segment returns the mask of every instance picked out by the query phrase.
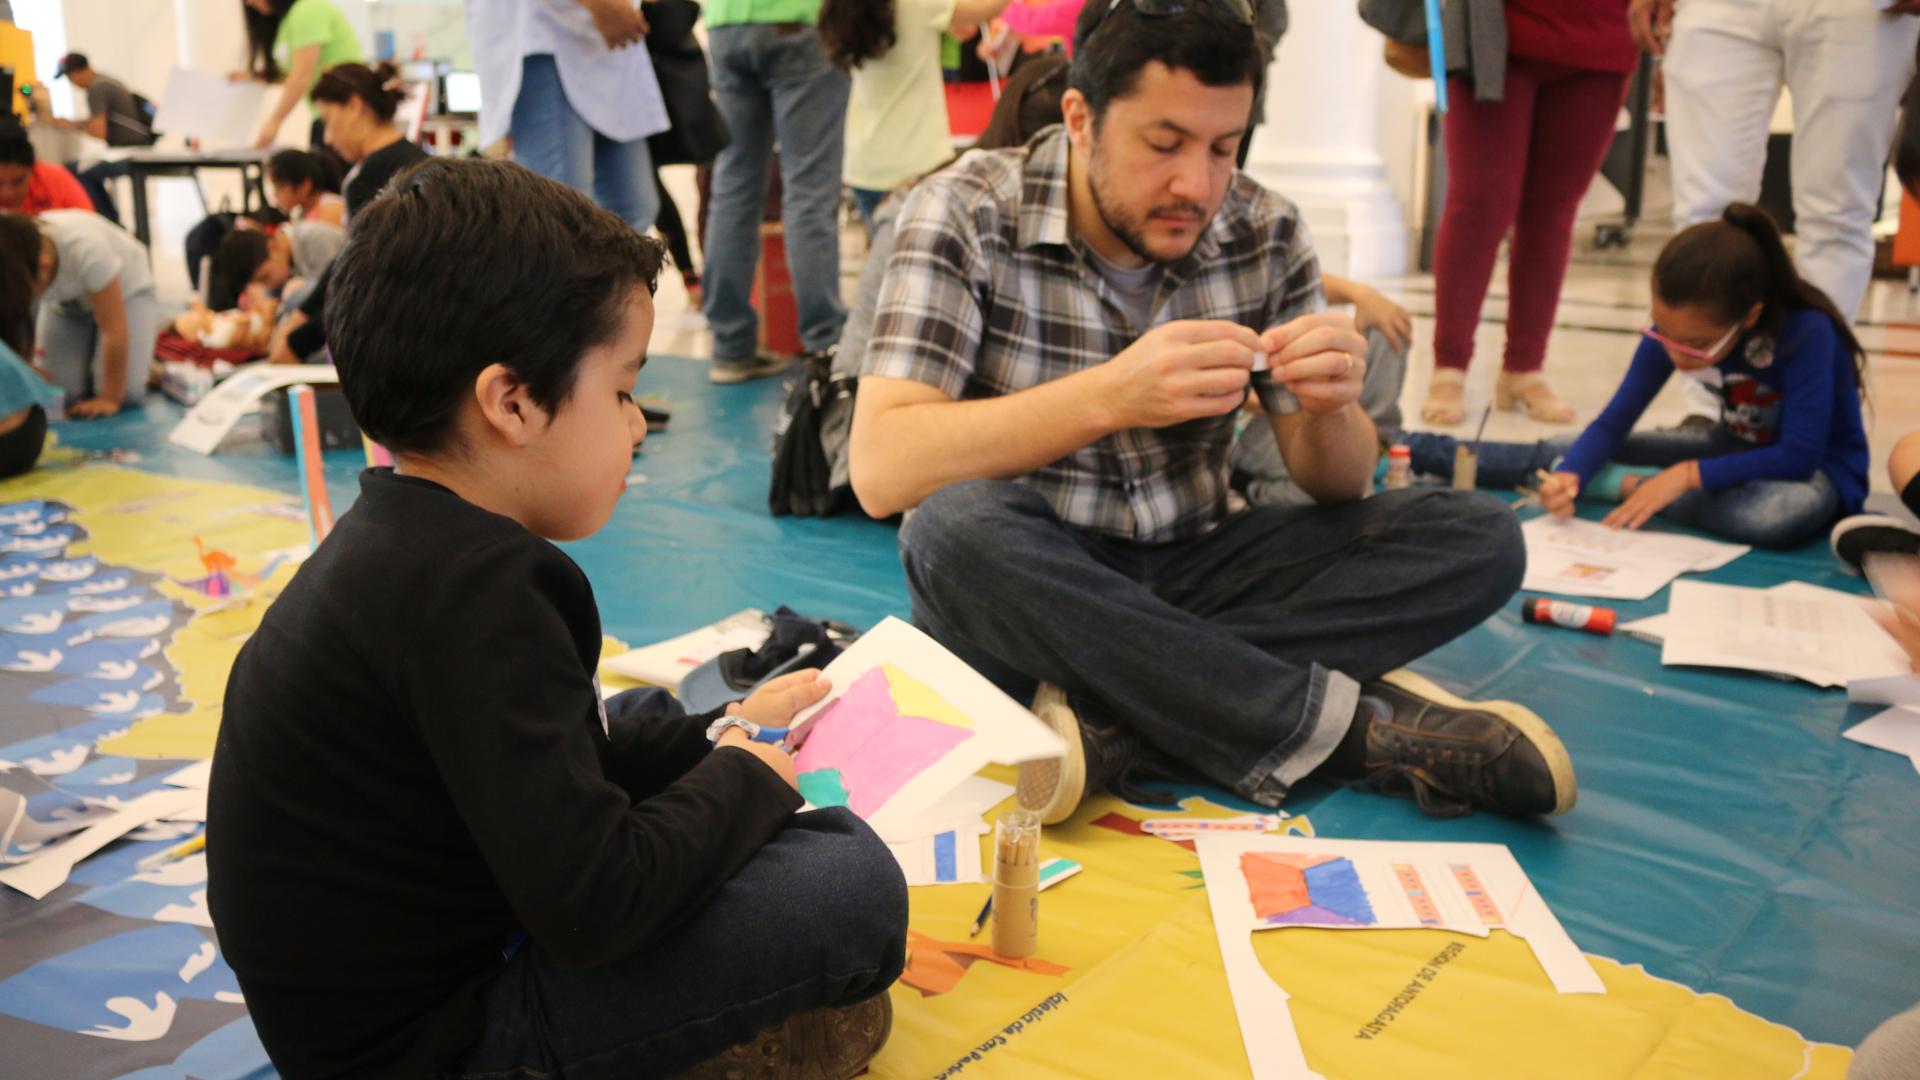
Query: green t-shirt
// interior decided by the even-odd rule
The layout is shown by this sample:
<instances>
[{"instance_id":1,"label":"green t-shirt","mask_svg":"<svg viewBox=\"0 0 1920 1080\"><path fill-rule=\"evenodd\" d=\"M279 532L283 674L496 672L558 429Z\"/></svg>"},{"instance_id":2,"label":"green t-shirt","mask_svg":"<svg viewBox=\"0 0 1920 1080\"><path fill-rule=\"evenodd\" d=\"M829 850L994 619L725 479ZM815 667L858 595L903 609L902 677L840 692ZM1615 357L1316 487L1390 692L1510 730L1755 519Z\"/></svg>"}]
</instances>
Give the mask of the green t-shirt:
<instances>
[{"instance_id":1,"label":"green t-shirt","mask_svg":"<svg viewBox=\"0 0 1920 1080\"><path fill-rule=\"evenodd\" d=\"M709 27L738 24L801 23L816 24L822 0L707 0L704 6L704 19Z\"/></svg>"},{"instance_id":2,"label":"green t-shirt","mask_svg":"<svg viewBox=\"0 0 1920 1080\"><path fill-rule=\"evenodd\" d=\"M291 68L293 54L299 49L316 44L320 46L319 73L337 64L363 59L360 44L349 21L332 0L296 0L282 20L274 42L274 51L283 71ZM310 109L317 114L309 98Z\"/></svg>"}]
</instances>

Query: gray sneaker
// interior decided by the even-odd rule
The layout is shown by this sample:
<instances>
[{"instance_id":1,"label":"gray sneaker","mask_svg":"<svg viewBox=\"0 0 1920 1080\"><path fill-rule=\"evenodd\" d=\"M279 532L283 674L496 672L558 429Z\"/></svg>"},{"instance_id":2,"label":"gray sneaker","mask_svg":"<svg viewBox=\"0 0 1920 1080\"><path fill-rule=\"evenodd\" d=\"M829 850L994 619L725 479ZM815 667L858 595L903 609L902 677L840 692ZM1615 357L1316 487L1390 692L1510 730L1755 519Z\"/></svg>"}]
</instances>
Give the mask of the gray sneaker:
<instances>
[{"instance_id":1,"label":"gray sneaker","mask_svg":"<svg viewBox=\"0 0 1920 1080\"><path fill-rule=\"evenodd\" d=\"M681 1075L681 1080L844 1080L861 1074L889 1039L893 1014L890 996L886 992L844 1009L824 1008L803 1012L767 1029L753 1039L730 1048Z\"/></svg>"},{"instance_id":2,"label":"gray sneaker","mask_svg":"<svg viewBox=\"0 0 1920 1080\"><path fill-rule=\"evenodd\" d=\"M790 358L763 352L748 358L724 360L716 358L710 365L709 374L710 382L717 385L733 385L757 379L787 374L791 365Z\"/></svg>"},{"instance_id":3,"label":"gray sneaker","mask_svg":"<svg viewBox=\"0 0 1920 1080\"><path fill-rule=\"evenodd\" d=\"M1516 703L1505 701L1467 701L1412 672L1401 668L1362 686L1360 718L1367 718L1365 783L1387 794L1414 797L1423 812L1435 817L1458 817L1478 807L1516 815L1557 814L1572 810L1577 798L1577 781L1570 757L1558 737L1538 715Z\"/></svg>"},{"instance_id":4,"label":"gray sneaker","mask_svg":"<svg viewBox=\"0 0 1920 1080\"><path fill-rule=\"evenodd\" d=\"M1038 689L1030 711L1065 741L1066 756L1021 763L1016 774L1016 805L1038 814L1043 825L1057 824L1071 817L1089 795L1110 791L1128 801L1155 804L1168 801L1156 793L1143 792L1124 783L1125 775L1142 753L1143 741L1138 734L1120 724L1096 725L1080 715L1063 689L1043 682Z\"/></svg>"}]
</instances>

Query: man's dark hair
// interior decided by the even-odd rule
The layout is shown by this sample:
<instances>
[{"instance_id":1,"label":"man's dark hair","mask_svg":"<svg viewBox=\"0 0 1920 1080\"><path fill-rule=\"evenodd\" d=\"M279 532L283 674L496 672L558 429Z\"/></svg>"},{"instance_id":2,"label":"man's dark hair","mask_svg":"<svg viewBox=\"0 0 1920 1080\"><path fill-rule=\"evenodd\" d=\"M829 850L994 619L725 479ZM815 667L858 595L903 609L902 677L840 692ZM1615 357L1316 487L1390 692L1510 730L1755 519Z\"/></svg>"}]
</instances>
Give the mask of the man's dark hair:
<instances>
[{"instance_id":1,"label":"man's dark hair","mask_svg":"<svg viewBox=\"0 0 1920 1080\"><path fill-rule=\"evenodd\" d=\"M258 270L270 257L269 235L258 229L235 229L224 237L216 251L210 267L207 302L210 308L217 311L234 307Z\"/></svg>"},{"instance_id":2,"label":"man's dark hair","mask_svg":"<svg viewBox=\"0 0 1920 1080\"><path fill-rule=\"evenodd\" d=\"M21 165L31 168L37 162L35 151L23 125L10 117L0 118L0 164Z\"/></svg>"},{"instance_id":3,"label":"man's dark hair","mask_svg":"<svg viewBox=\"0 0 1920 1080\"><path fill-rule=\"evenodd\" d=\"M1109 13L1109 0L1088 0L1075 25L1075 49L1069 83L1084 96L1097 124L1111 101L1131 94L1143 69L1155 60L1169 68L1190 71L1202 84L1213 87L1249 85L1258 93L1264 73L1264 51L1256 30L1223 0L1190 0L1179 13L1165 16L1142 16L1132 0L1120 0Z\"/></svg>"},{"instance_id":4,"label":"man's dark hair","mask_svg":"<svg viewBox=\"0 0 1920 1080\"><path fill-rule=\"evenodd\" d=\"M333 264L325 318L327 341L353 416L367 435L393 451L435 452L446 448L458 410L486 366L501 362L521 380L534 402L552 413L571 395L582 355L617 336L634 286L654 289L665 249L571 187L541 177L514 163L475 159L430 158L402 171L382 194L357 213L348 243Z\"/></svg>"}]
</instances>

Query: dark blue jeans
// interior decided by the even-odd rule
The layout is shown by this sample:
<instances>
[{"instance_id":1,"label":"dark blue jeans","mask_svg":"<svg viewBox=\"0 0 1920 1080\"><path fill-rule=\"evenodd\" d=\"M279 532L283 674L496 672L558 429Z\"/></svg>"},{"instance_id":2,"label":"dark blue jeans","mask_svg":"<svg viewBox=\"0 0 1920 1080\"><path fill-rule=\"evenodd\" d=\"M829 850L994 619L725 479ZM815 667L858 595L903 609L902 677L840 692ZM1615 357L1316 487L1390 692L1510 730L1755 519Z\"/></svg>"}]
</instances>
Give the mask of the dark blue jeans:
<instances>
[{"instance_id":1,"label":"dark blue jeans","mask_svg":"<svg viewBox=\"0 0 1920 1080\"><path fill-rule=\"evenodd\" d=\"M1839 517L1843 509L1837 489L1826 474L1818 469L1805 481L1757 480L1716 491L1690 490L1659 513L1660 518L1740 543L1764 547L1793 547L1822 534ZM1749 451L1754 448L1721 425L1708 429L1670 429L1630 434L1610 461L1621 465L1663 468L1686 461ZM1516 485L1534 486L1538 469L1550 470L1573 445L1572 435L1530 443L1484 443L1480 446L1477 479L1480 486L1507 489ZM1450 477L1457 440L1449 436L1410 433L1400 440L1411 447L1415 472Z\"/></svg>"},{"instance_id":2,"label":"dark blue jeans","mask_svg":"<svg viewBox=\"0 0 1920 1080\"><path fill-rule=\"evenodd\" d=\"M1246 509L1197 539L1149 545L1104 538L1065 525L1044 498L1015 481L971 481L946 487L925 501L902 528L901 541L916 622L1019 699L1039 680L1063 686L1082 710L1132 727L1155 749L1155 765L1180 777L1206 780L1267 806L1278 805L1290 785L1326 759L1351 725L1361 683L1395 669L1477 625L1515 594L1524 571L1524 549L1515 518L1502 501L1481 493L1429 489L1390 492L1343 505Z\"/></svg>"},{"instance_id":3,"label":"dark blue jeans","mask_svg":"<svg viewBox=\"0 0 1920 1080\"><path fill-rule=\"evenodd\" d=\"M848 1006L886 991L903 970L908 897L901 871L885 845L866 824L842 807L801 813L667 941L615 963L594 968L563 967L531 939L522 944L485 994L485 1033L458 1068L460 1077L632 1078L673 1076L789 1017L814 1008ZM630 691L608 701L609 715L659 715L670 700L662 691Z\"/></svg>"},{"instance_id":4,"label":"dark blue jeans","mask_svg":"<svg viewBox=\"0 0 1920 1080\"><path fill-rule=\"evenodd\" d=\"M126 161L100 161L88 166L84 169L75 169L79 181L88 194L97 213L118 225L120 220L111 187L112 180L129 175L130 166Z\"/></svg>"},{"instance_id":5,"label":"dark blue jeans","mask_svg":"<svg viewBox=\"0 0 1920 1080\"><path fill-rule=\"evenodd\" d=\"M736 361L755 356L760 322L750 300L755 270L762 247L761 230L769 155L777 142L780 153L784 239L803 348L814 353L836 344L847 314L841 295L838 223L846 107L851 78L829 61L816 30L803 24L741 24L710 27L709 51L714 99L730 131L730 141L714 163L708 214L704 302L717 360Z\"/></svg>"}]
</instances>

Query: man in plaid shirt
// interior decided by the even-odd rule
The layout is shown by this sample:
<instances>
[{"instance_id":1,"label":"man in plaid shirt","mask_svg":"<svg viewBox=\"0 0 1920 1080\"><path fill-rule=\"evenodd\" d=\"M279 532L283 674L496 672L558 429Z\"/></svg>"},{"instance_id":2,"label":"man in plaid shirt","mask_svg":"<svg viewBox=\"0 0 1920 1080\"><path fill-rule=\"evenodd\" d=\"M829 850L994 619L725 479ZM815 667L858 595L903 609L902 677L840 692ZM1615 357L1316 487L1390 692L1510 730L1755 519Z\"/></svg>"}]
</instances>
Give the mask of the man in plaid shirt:
<instances>
[{"instance_id":1,"label":"man in plaid shirt","mask_svg":"<svg viewBox=\"0 0 1920 1080\"><path fill-rule=\"evenodd\" d=\"M1498 498L1434 489L1367 495L1379 450L1375 429L1358 405L1367 343L1346 315L1325 312L1317 260L1295 206L1234 169L1262 66L1247 0L1093 0L1082 13L1062 123L1015 150L977 152L917 185L901 210L864 363L851 440L851 481L862 506L877 518L912 510L900 538L917 622L1015 692L1038 685L1034 710L1068 741L1066 759L1022 766L1018 798L1050 823L1070 816L1087 792L1151 776L1206 779L1270 807L1306 774L1415 797L1428 813L1562 813L1575 803L1575 776L1564 747L1538 715L1512 702L1464 702L1398 667L1474 626L1512 597L1524 570L1524 550L1514 518ZM1252 386L1294 478L1319 505L1229 511L1226 458L1237 414Z\"/></svg>"}]
</instances>

